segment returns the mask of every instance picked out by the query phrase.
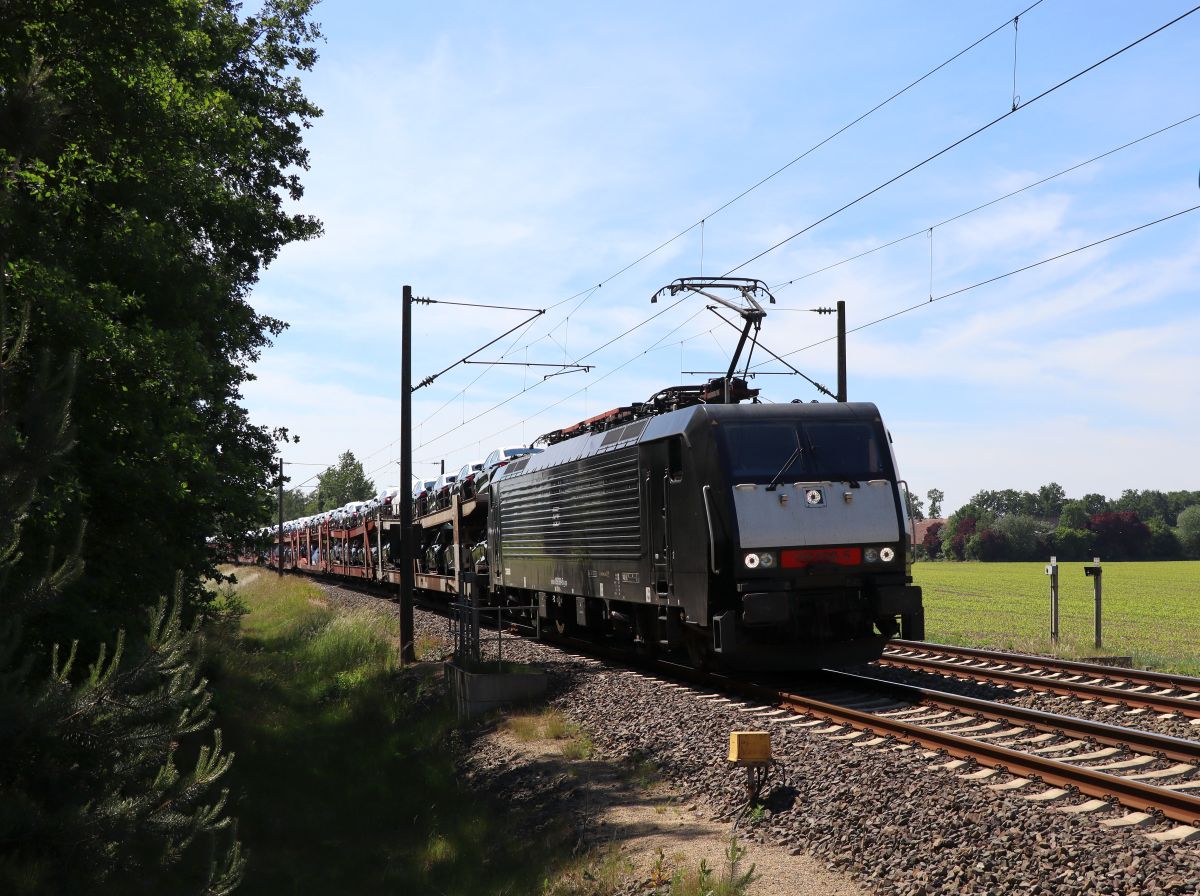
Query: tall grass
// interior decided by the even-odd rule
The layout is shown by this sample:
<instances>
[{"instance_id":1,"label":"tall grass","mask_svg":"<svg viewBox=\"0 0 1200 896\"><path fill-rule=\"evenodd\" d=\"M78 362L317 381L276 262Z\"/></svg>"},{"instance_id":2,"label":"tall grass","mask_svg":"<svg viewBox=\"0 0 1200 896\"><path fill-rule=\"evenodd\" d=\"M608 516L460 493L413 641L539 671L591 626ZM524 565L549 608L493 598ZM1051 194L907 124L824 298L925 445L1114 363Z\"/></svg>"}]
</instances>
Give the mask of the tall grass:
<instances>
[{"instance_id":1,"label":"tall grass","mask_svg":"<svg viewBox=\"0 0 1200 896\"><path fill-rule=\"evenodd\" d=\"M327 605L317 587L304 580L259 573L238 587L236 596L248 609L236 628L224 627L209 640L210 668L226 744L238 754L229 781L239 800L240 833L251 857L242 894L429 893L463 896L535 893L560 859L544 842L530 843L500 807L462 790L451 744L457 722L439 694L440 668L433 665L397 668L395 620L369 611L341 612Z\"/></svg>"}]
</instances>

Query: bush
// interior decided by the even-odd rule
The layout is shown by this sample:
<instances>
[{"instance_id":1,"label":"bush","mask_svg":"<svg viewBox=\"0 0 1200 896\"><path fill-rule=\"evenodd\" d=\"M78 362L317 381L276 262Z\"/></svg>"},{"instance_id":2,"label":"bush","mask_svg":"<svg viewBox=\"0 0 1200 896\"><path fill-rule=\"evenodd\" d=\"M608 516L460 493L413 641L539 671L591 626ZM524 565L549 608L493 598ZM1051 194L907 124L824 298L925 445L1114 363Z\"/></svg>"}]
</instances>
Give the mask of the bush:
<instances>
[{"instance_id":1,"label":"bush","mask_svg":"<svg viewBox=\"0 0 1200 896\"><path fill-rule=\"evenodd\" d=\"M943 541L943 552L949 551L947 558L959 561L963 561L965 557L967 538L963 535L955 535L947 542Z\"/></svg>"},{"instance_id":2,"label":"bush","mask_svg":"<svg viewBox=\"0 0 1200 896\"><path fill-rule=\"evenodd\" d=\"M1093 537L1091 531L1060 526L1054 533L1053 541L1054 553L1060 561L1088 561L1094 556L1091 546Z\"/></svg>"},{"instance_id":3,"label":"bush","mask_svg":"<svg viewBox=\"0 0 1200 896\"><path fill-rule=\"evenodd\" d=\"M1193 505L1183 510L1178 516L1178 522L1177 537L1186 556L1193 559L1200 558L1200 505Z\"/></svg>"},{"instance_id":4,"label":"bush","mask_svg":"<svg viewBox=\"0 0 1200 896\"><path fill-rule=\"evenodd\" d=\"M1184 554L1181 542L1175 531L1160 519L1153 519L1146 524L1150 532L1149 555L1151 559L1160 560L1175 560L1182 559Z\"/></svg>"},{"instance_id":5,"label":"bush","mask_svg":"<svg viewBox=\"0 0 1200 896\"><path fill-rule=\"evenodd\" d=\"M1016 561L1035 561L1041 559L1050 529L1048 524L1024 514L1008 514L997 521L993 529L1003 536L1006 544L1005 559Z\"/></svg>"},{"instance_id":6,"label":"bush","mask_svg":"<svg viewBox=\"0 0 1200 896\"><path fill-rule=\"evenodd\" d=\"M921 545L926 556L931 559L935 558L942 552L942 542L941 533L944 527L944 523L935 523L930 525L926 532Z\"/></svg>"},{"instance_id":7,"label":"bush","mask_svg":"<svg viewBox=\"0 0 1200 896\"><path fill-rule=\"evenodd\" d=\"M1099 513L1093 515L1089 523L1089 529L1094 535L1093 546L1102 558L1117 560L1138 560L1148 556L1151 537L1150 530L1133 511Z\"/></svg>"},{"instance_id":8,"label":"bush","mask_svg":"<svg viewBox=\"0 0 1200 896\"><path fill-rule=\"evenodd\" d=\"M989 528L971 537L966 542L965 553L966 559L989 562L1002 561L1008 559L1008 542L1004 534L993 529Z\"/></svg>"}]
</instances>

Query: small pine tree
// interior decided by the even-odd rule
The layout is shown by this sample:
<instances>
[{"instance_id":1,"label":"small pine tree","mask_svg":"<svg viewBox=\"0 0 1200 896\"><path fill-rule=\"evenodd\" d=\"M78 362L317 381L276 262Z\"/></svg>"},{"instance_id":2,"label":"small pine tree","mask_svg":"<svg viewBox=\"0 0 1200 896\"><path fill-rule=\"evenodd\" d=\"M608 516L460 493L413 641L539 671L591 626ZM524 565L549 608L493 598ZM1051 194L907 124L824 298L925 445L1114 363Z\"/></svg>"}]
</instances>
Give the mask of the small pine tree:
<instances>
[{"instance_id":1,"label":"small pine tree","mask_svg":"<svg viewBox=\"0 0 1200 896\"><path fill-rule=\"evenodd\" d=\"M148 636L131 645L119 631L111 654L103 644L86 674L79 671L79 642L64 650L31 636L29 622L46 611L70 612L57 602L63 588L82 573L78 545L57 560L52 549L23 538L41 480L72 447L69 410L75 362L56 367L44 358L22 402L0 399L0 794L0 892L15 894L58 892L102 893L185 892L222 896L233 891L242 878L245 863L233 821L224 811L228 792L214 790L233 758L222 750L220 731L214 731L211 745L194 743L211 724L210 693L198 674L195 653L196 628L182 625L179 581L174 598L151 611ZM12 369L20 340L0 325L0 369ZM181 771L176 757L187 755L189 771Z\"/></svg>"}]
</instances>

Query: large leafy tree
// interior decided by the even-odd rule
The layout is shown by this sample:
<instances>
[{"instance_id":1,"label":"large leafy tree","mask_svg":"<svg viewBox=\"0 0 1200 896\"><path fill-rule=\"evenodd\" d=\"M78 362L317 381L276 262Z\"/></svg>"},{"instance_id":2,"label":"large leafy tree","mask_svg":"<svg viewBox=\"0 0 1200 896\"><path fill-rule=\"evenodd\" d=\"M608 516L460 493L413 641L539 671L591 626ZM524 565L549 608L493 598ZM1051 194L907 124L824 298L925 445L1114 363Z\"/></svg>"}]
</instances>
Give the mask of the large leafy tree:
<instances>
[{"instance_id":1,"label":"large leafy tree","mask_svg":"<svg viewBox=\"0 0 1200 896\"><path fill-rule=\"evenodd\" d=\"M142 617L148 596L166 593L181 569L187 597L196 598L200 576L211 568L204 536L245 530L260 515L274 446L273 433L250 422L239 402L250 364L284 324L255 312L247 297L261 270L287 243L317 236L320 224L289 207L303 193L298 175L308 165L301 132L320 112L303 94L296 74L314 64L317 27L308 20L312 0L268 0L256 14L245 16L232 0L177 0L165 4L131 0L6 0L0 7L0 300L9 330L16 309L28 309L28 359L46 349L79 357L73 420L78 448L56 461L30 509L27 541L45 546L73 539L84 519L89 529L82 551L88 573L70 586L69 617L42 619L45 637L81 634L80 606L97 636ZM34 374L18 364L4 371L18 395ZM44 562L34 551L24 562Z\"/></svg>"},{"instance_id":2,"label":"large leafy tree","mask_svg":"<svg viewBox=\"0 0 1200 896\"><path fill-rule=\"evenodd\" d=\"M370 499L376 492L375 483L367 478L362 464L350 450L340 455L338 463L321 473L318 478L320 499L326 508L336 508L348 502Z\"/></svg>"}]
</instances>

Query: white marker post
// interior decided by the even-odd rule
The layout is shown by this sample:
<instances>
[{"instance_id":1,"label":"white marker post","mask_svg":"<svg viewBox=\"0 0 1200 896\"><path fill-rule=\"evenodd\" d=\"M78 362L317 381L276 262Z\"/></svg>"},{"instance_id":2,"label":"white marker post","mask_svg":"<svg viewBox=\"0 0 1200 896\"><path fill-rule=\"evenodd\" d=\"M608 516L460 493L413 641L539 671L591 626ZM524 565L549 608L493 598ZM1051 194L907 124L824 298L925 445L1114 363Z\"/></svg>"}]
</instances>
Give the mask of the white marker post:
<instances>
[{"instance_id":1,"label":"white marker post","mask_svg":"<svg viewBox=\"0 0 1200 896\"><path fill-rule=\"evenodd\" d=\"M1045 572L1050 578L1050 617L1051 629L1050 633L1052 642L1057 646L1059 642L1059 597L1058 566L1056 556L1051 556L1049 564L1045 566Z\"/></svg>"}]
</instances>

